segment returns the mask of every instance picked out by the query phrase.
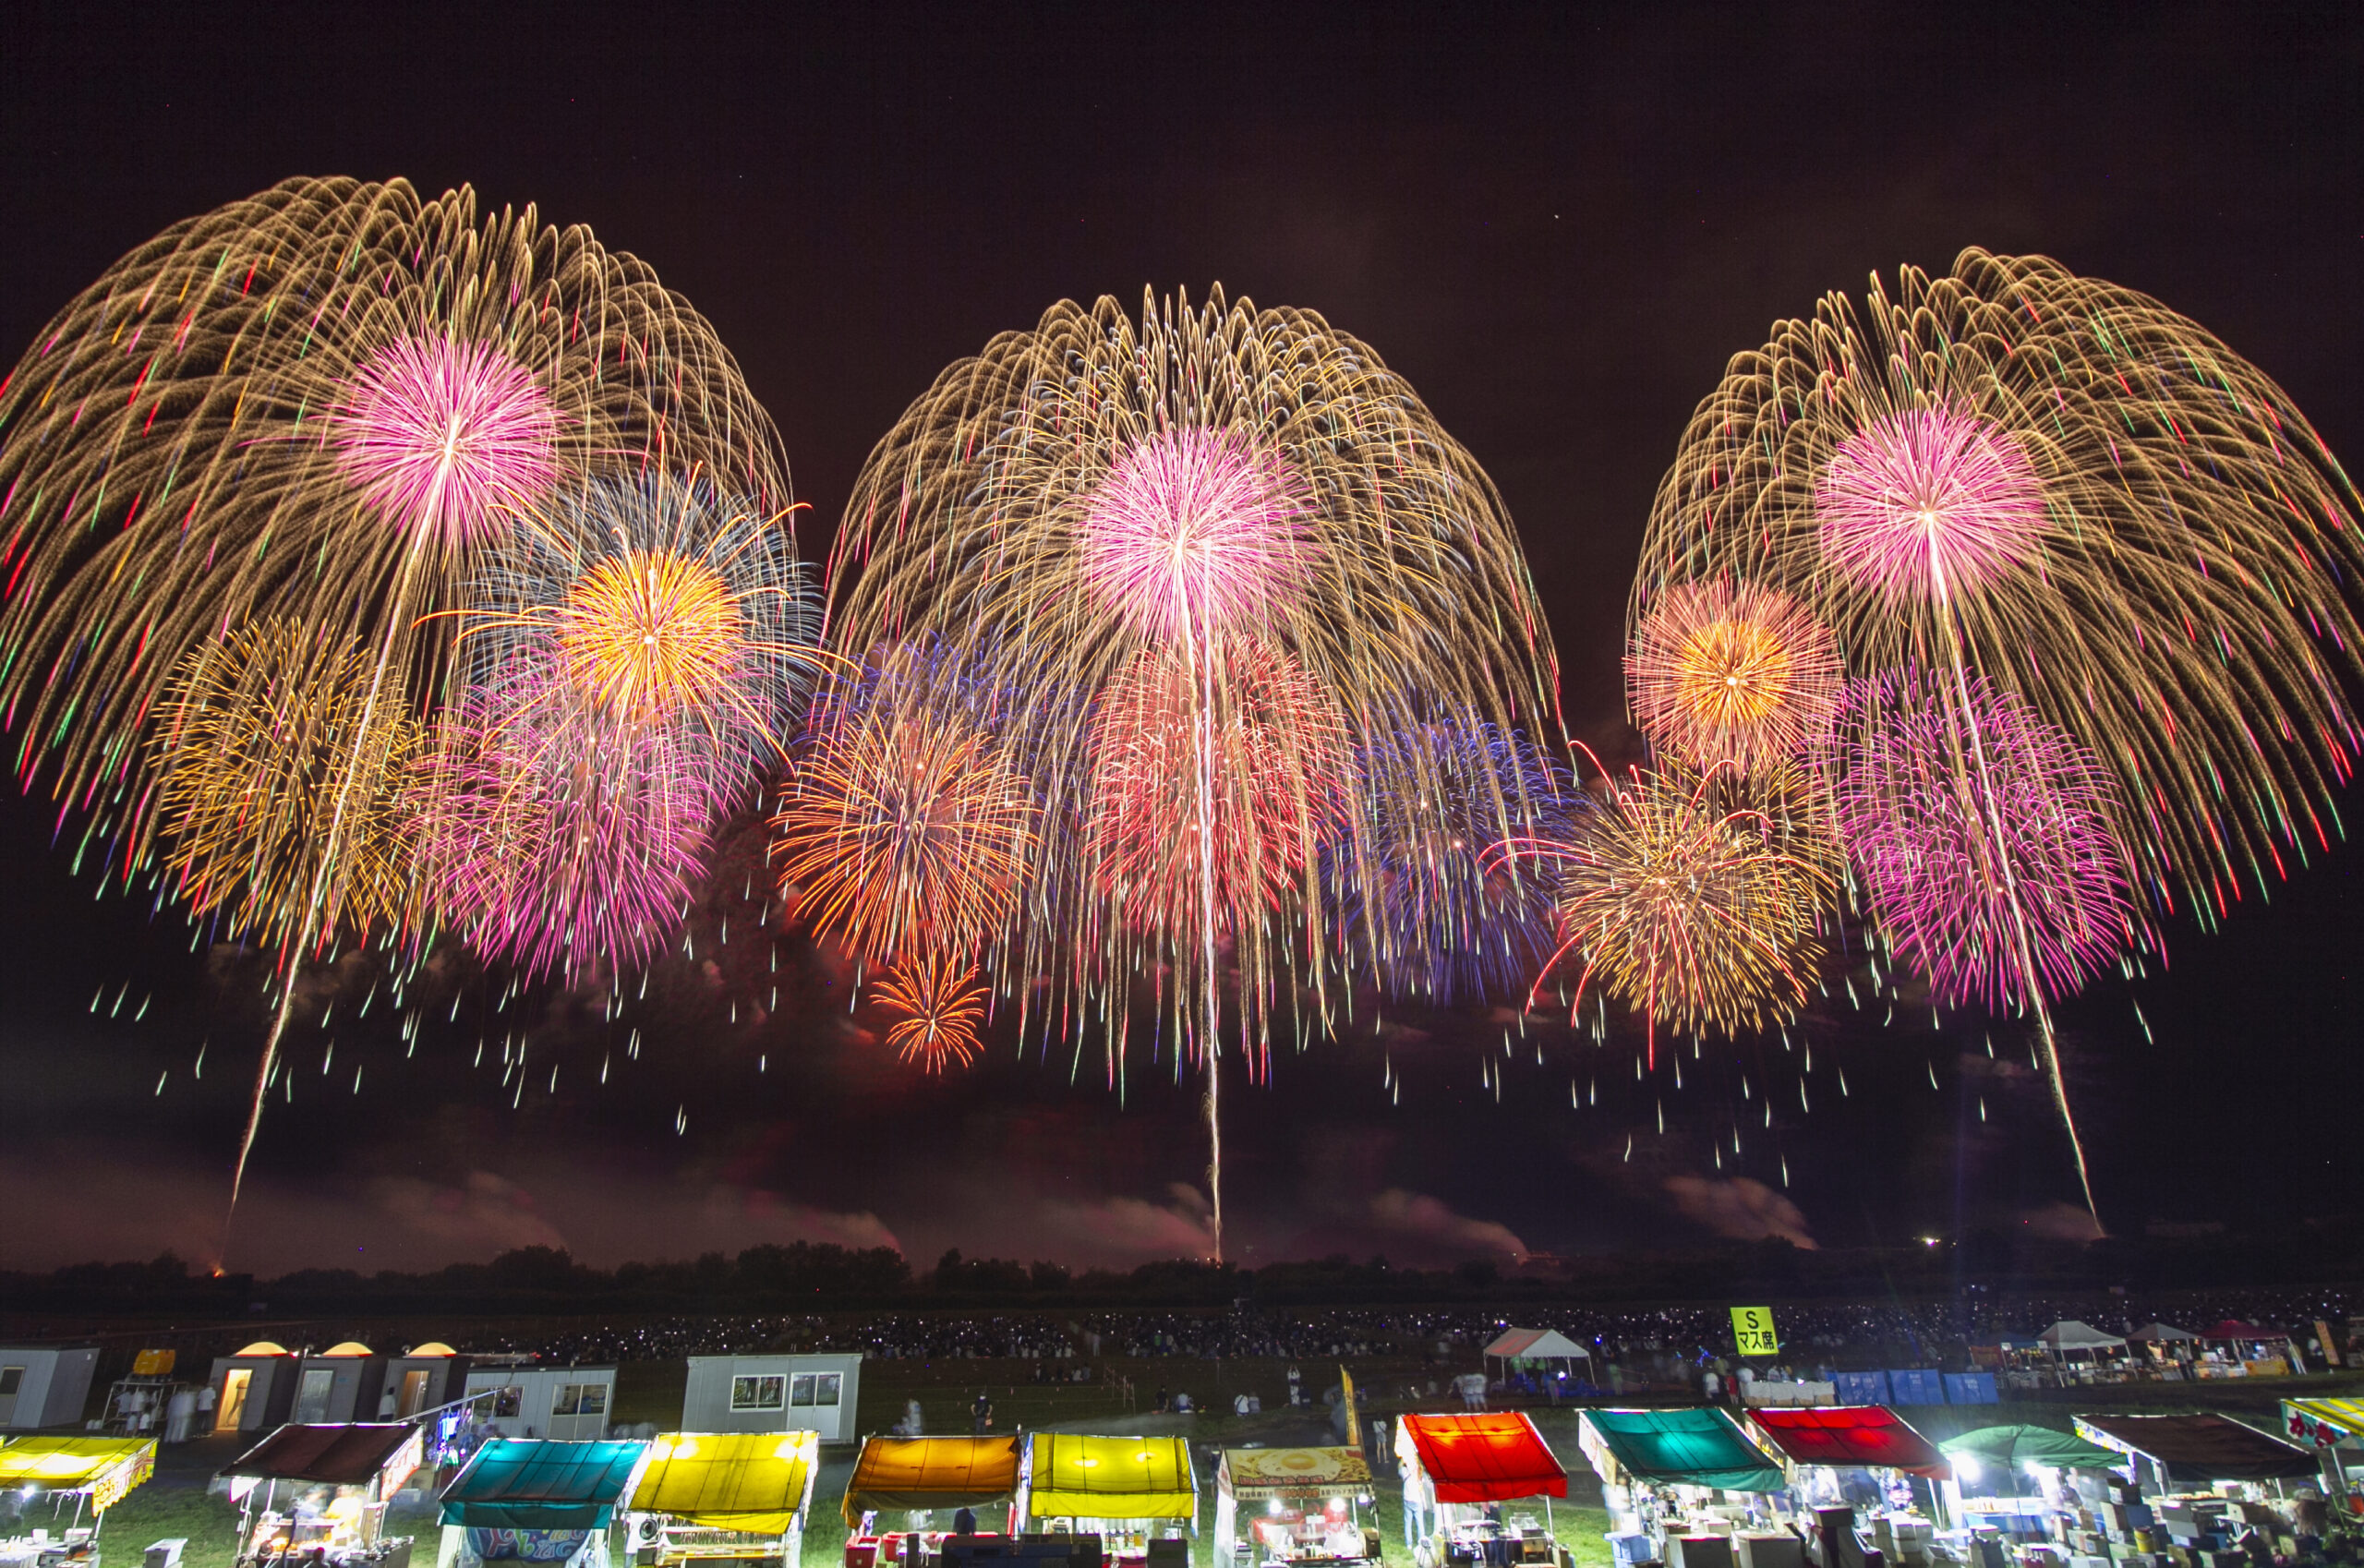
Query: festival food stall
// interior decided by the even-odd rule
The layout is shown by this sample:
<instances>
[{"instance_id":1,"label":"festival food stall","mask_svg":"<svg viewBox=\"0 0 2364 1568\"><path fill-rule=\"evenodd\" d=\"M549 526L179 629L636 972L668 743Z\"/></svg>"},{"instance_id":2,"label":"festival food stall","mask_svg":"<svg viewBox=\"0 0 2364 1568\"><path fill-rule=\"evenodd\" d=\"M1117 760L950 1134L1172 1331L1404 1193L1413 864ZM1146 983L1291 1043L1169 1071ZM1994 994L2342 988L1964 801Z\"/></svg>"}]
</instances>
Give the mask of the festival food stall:
<instances>
[{"instance_id":1,"label":"festival food stall","mask_svg":"<svg viewBox=\"0 0 2364 1568\"><path fill-rule=\"evenodd\" d=\"M1374 1502L1372 1474L1361 1453L1353 1447L1225 1448L1215 1474L1214 1568L1246 1568L1249 1564L1377 1562L1381 1556L1379 1534L1362 1513Z\"/></svg>"},{"instance_id":2,"label":"festival food stall","mask_svg":"<svg viewBox=\"0 0 2364 1568\"><path fill-rule=\"evenodd\" d=\"M1198 1499L1194 1469L1186 1439L1173 1436L1096 1436L1037 1431L1028 1439L1028 1459L1020 1478L1016 1514L1035 1530L1055 1535L1100 1535L1104 1560L1118 1563L1146 1563L1151 1568L1185 1568L1190 1554L1182 1530L1196 1534Z\"/></svg>"},{"instance_id":3,"label":"festival food stall","mask_svg":"<svg viewBox=\"0 0 2364 1568\"><path fill-rule=\"evenodd\" d=\"M2229 1550L2249 1535L2295 1537L2298 1531L2286 1500L2285 1483L2317 1479L2319 1466L2313 1454L2222 1415L2111 1415L2076 1416L2077 1433L2124 1456L2125 1480L2102 1499L2101 1509L2081 1511L2076 1522L2086 1536L2070 1535L2070 1547L2098 1548L2116 1532L2129 1536L2134 1550L2206 1552ZM2109 1510L2129 1510L2122 1519Z\"/></svg>"},{"instance_id":4,"label":"festival food stall","mask_svg":"<svg viewBox=\"0 0 2364 1568\"><path fill-rule=\"evenodd\" d=\"M381 1536L386 1504L424 1459L424 1432L415 1423L283 1425L219 1473L241 1511L238 1562L261 1562L283 1555L318 1551L328 1562L408 1568L411 1538Z\"/></svg>"},{"instance_id":5,"label":"festival food stall","mask_svg":"<svg viewBox=\"0 0 2364 1568\"><path fill-rule=\"evenodd\" d=\"M1529 1417L1518 1412L1407 1415L1399 1417L1394 1449L1403 1480L1406 1538L1419 1568L1440 1568L1443 1564L1553 1563L1559 1557L1549 1499L1567 1497L1567 1475ZM1505 1520L1502 1503L1543 1501L1543 1514L1514 1513Z\"/></svg>"},{"instance_id":6,"label":"festival food stall","mask_svg":"<svg viewBox=\"0 0 2364 1568\"><path fill-rule=\"evenodd\" d=\"M1561 1395L1580 1395L1589 1387L1592 1364L1589 1350L1555 1331L1512 1328L1486 1345L1482 1354L1490 1386L1520 1393L1547 1394L1556 1402Z\"/></svg>"},{"instance_id":7,"label":"festival food stall","mask_svg":"<svg viewBox=\"0 0 2364 1568\"><path fill-rule=\"evenodd\" d=\"M2062 1513L2074 1507L2076 1493L2063 1479L2064 1472L2084 1472L2095 1478L2125 1462L2122 1455L2068 1433L2040 1426L2011 1424L1981 1428L1945 1441L1938 1445L1952 1465L1952 1479L1947 1483L1948 1510L1967 1541L1989 1534L2000 1544L2025 1539L2063 1538Z\"/></svg>"},{"instance_id":8,"label":"festival food stall","mask_svg":"<svg viewBox=\"0 0 2364 1568\"><path fill-rule=\"evenodd\" d=\"M573 1441L495 1438L479 1447L440 1495L441 1538L437 1568L478 1568L479 1564L508 1562L564 1565L568 1568L609 1568L608 1530L649 1444L633 1440Z\"/></svg>"},{"instance_id":9,"label":"festival food stall","mask_svg":"<svg viewBox=\"0 0 2364 1568\"><path fill-rule=\"evenodd\" d=\"M2205 1347L2196 1368L2201 1378L2213 1378L2287 1375L2299 1368L2291 1335L2237 1320L2224 1320L2201 1335Z\"/></svg>"},{"instance_id":10,"label":"festival food stall","mask_svg":"<svg viewBox=\"0 0 2364 1568\"><path fill-rule=\"evenodd\" d=\"M2156 1321L2130 1332L2127 1337L2130 1347L2147 1358L2148 1369L2163 1381L2182 1381L2190 1377L2189 1368L2198 1357L2201 1342L2198 1333Z\"/></svg>"},{"instance_id":11,"label":"festival food stall","mask_svg":"<svg viewBox=\"0 0 2364 1568\"><path fill-rule=\"evenodd\" d=\"M1807 1510L1849 1505L1867 1526L1886 1562L1911 1564L1928 1561L1944 1509L1938 1484L1951 1478L1951 1466L1943 1453L1889 1407L1876 1405L1810 1409L1762 1409L1750 1412L1746 1421L1760 1445L1781 1461L1796 1501Z\"/></svg>"},{"instance_id":12,"label":"festival food stall","mask_svg":"<svg viewBox=\"0 0 2364 1568\"><path fill-rule=\"evenodd\" d=\"M660 1568L715 1560L778 1562L797 1568L819 1459L817 1432L668 1433L655 1438L623 1504L633 1561L651 1561Z\"/></svg>"},{"instance_id":13,"label":"festival food stall","mask_svg":"<svg viewBox=\"0 0 2364 1568\"><path fill-rule=\"evenodd\" d=\"M2308 1397L2285 1399L2280 1403L2285 1432L2290 1441L2317 1453L2325 1483L2334 1495L2347 1496L2351 1510L2364 1513L2364 1399Z\"/></svg>"},{"instance_id":14,"label":"festival food stall","mask_svg":"<svg viewBox=\"0 0 2364 1568\"><path fill-rule=\"evenodd\" d=\"M97 1538L104 1511L153 1474L156 1453L155 1440L34 1435L12 1439L0 1447L0 1490L16 1492L18 1514L30 1520L41 1502L48 1501L53 1520L63 1521L54 1535L50 1526L30 1527L24 1537L0 1540L0 1560L30 1568L54 1568L62 1562L92 1568L99 1562ZM70 1518L64 1512L68 1498L74 1502Z\"/></svg>"},{"instance_id":15,"label":"festival food stall","mask_svg":"<svg viewBox=\"0 0 2364 1568\"><path fill-rule=\"evenodd\" d=\"M2135 1369L2128 1362L2129 1344L2125 1338L2108 1333L2080 1321L2067 1320L2053 1322L2037 1338L2056 1365L2056 1377L2062 1386L2126 1381Z\"/></svg>"},{"instance_id":16,"label":"festival food stall","mask_svg":"<svg viewBox=\"0 0 2364 1568\"><path fill-rule=\"evenodd\" d=\"M1586 1409L1579 1416L1579 1446L1601 1480L1612 1526L1608 1538L1622 1562L1657 1562L1730 1564L1745 1549L1752 1568L1799 1568L1796 1537L1779 1531L1790 1555L1777 1545L1772 1499L1789 1485L1779 1466L1719 1408L1688 1407L1661 1409ZM1707 1550L1711 1538L1721 1538L1721 1551Z\"/></svg>"},{"instance_id":17,"label":"festival food stall","mask_svg":"<svg viewBox=\"0 0 2364 1568\"><path fill-rule=\"evenodd\" d=\"M874 1437L865 1439L840 1507L849 1533L844 1554L845 1568L873 1568L887 1562L907 1562L926 1552L937 1552L955 1510L999 1510L997 1522L1005 1532L1014 1532L1024 1446L1021 1437ZM880 1515L891 1512L906 1513L905 1529L882 1532Z\"/></svg>"}]
</instances>

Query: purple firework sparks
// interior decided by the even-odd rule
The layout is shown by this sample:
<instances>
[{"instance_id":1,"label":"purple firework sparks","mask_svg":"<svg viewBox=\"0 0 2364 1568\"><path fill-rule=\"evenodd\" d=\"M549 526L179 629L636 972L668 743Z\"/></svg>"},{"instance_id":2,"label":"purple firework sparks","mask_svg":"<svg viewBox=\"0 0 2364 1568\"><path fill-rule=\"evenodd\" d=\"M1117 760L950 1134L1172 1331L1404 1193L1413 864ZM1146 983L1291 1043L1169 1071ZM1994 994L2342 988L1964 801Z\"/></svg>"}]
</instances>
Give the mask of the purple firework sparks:
<instances>
[{"instance_id":1,"label":"purple firework sparks","mask_svg":"<svg viewBox=\"0 0 2364 1568\"><path fill-rule=\"evenodd\" d=\"M381 516L448 546L470 543L496 530L501 508L526 506L553 482L559 470L552 448L559 419L550 399L531 374L494 344L412 336L390 343L356 368L346 398L327 416L341 468Z\"/></svg>"},{"instance_id":2,"label":"purple firework sparks","mask_svg":"<svg viewBox=\"0 0 2364 1568\"><path fill-rule=\"evenodd\" d=\"M525 673L464 696L420 769L412 798L418 865L440 912L482 956L513 961L529 973L634 962L654 953L678 923L698 874L718 794L708 758L672 729L612 723L553 676Z\"/></svg>"},{"instance_id":3,"label":"purple firework sparks","mask_svg":"<svg viewBox=\"0 0 2364 1568\"><path fill-rule=\"evenodd\" d=\"M1911 669L1851 683L1841 722L1843 768L1835 800L1839 837L1864 879L1874 911L1901 956L1948 1006L1974 1000L1995 1009L2069 995L2117 951L2132 923L2125 856L2108 824L2108 789L2097 762L2071 736L2044 720L2018 696L1974 677L1965 683L1976 749L1947 703L1946 677Z\"/></svg>"},{"instance_id":4,"label":"purple firework sparks","mask_svg":"<svg viewBox=\"0 0 2364 1568\"><path fill-rule=\"evenodd\" d=\"M1311 575L1312 546L1302 523L1309 509L1292 473L1277 457L1258 452L1247 435L1233 431L1180 428L1129 443L1088 500L1082 528L1082 571L1086 583L1107 607L1152 636L1195 635L1198 631L1258 621L1302 595Z\"/></svg>"},{"instance_id":5,"label":"purple firework sparks","mask_svg":"<svg viewBox=\"0 0 2364 1568\"><path fill-rule=\"evenodd\" d=\"M2032 556L2047 525L2041 480L2014 436L1972 413L1942 407L1910 410L1875 419L1841 441L1816 480L1815 501L1822 551L1857 582L1899 597L1975 589Z\"/></svg>"}]
</instances>

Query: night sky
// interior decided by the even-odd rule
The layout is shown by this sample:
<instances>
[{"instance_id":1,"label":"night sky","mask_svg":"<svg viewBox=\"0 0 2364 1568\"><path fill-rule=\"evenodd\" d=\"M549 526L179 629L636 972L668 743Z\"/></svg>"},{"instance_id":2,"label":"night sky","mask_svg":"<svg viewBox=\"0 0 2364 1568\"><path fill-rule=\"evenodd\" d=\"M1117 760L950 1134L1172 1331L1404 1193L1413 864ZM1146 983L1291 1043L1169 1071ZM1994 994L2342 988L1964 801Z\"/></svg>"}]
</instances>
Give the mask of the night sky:
<instances>
[{"instance_id":1,"label":"night sky","mask_svg":"<svg viewBox=\"0 0 2364 1568\"><path fill-rule=\"evenodd\" d=\"M852 14L476 4L461 7L12 8L0 23L0 356L12 357L116 256L166 224L299 173L463 184L642 256L714 322L783 433L816 561L864 453L942 367L1062 299L1186 288L1318 310L1401 370L1501 486L1552 621L1571 725L1608 755L1630 754L1617 670L1624 605L1648 502L1691 408L1769 324L1904 261L1942 271L1962 246L2046 253L2192 315L2281 381L2350 465L2364 460L2364 19L2357 6L1974 6L1392 8L848 8ZM843 973L795 935L763 934L760 828L727 841L691 926L696 953L659 962L624 1025L547 986L480 1026L501 979L447 959L416 988L428 1021L410 1057L368 965L311 980L336 1024L292 1038L293 1104L274 1096L227 1261L241 1269L427 1267L541 1241L600 1264L802 1238L1121 1265L1203 1248L1196 1091L1144 1058L1114 1092L1097 1045L1023 1049L1006 1019L977 1069L923 1082L882 1050ZM1723 1045L1636 1084L1637 1029L1619 1020L1605 1047L1558 1027L1511 1034L1485 1014L1371 1016L1227 1094L1227 1236L1243 1262L1345 1251L1406 1263L1778 1234L1829 1246L2002 1225L2075 1235L2074 1174L2018 1024L1856 1013L1841 1001L1809 1014L1814 1072L1777 1038ZM1 810L0 1267L177 1251L211 1262L263 1019L258 958L191 948L187 921L97 890L49 841L54 808L10 793ZM2364 934L2364 856L2350 843L2213 935L2171 923L2168 973L2100 980L2062 1010L2071 1081L2112 1229L2364 1210L2352 1120L2364 1083L2354 983ZM501 1039L526 1035L524 1082L499 1083Z\"/></svg>"}]
</instances>

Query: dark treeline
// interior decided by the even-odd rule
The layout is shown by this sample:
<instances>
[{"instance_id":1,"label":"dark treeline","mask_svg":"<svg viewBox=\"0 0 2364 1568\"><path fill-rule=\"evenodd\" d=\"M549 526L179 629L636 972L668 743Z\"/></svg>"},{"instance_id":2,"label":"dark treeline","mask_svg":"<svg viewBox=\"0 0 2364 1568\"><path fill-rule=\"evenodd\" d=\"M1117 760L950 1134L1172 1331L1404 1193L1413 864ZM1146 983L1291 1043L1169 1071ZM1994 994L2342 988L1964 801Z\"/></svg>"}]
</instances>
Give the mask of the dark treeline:
<instances>
[{"instance_id":1,"label":"dark treeline","mask_svg":"<svg viewBox=\"0 0 2364 1568\"><path fill-rule=\"evenodd\" d=\"M1387 1304L1659 1303L1753 1297L1797 1301L1944 1297L1971 1285L1999 1292L2167 1291L2364 1281L2364 1222L2341 1219L2233 1234L2113 1238L2083 1245L1982 1231L1944 1246L1803 1250L1778 1238L1684 1249L1530 1260L1515 1270L1479 1260L1441 1270L1394 1268L1381 1257L1270 1264L1253 1271L1186 1260L1150 1262L1125 1272L945 1253L933 1269L916 1272L898 1251L798 1242L694 1259L591 1268L564 1251L537 1246L423 1273L308 1269L270 1280L198 1272L170 1254L149 1262L82 1263L43 1274L0 1271L0 1311L242 1316L250 1313L767 1311L941 1308L1304 1306Z\"/></svg>"}]
</instances>

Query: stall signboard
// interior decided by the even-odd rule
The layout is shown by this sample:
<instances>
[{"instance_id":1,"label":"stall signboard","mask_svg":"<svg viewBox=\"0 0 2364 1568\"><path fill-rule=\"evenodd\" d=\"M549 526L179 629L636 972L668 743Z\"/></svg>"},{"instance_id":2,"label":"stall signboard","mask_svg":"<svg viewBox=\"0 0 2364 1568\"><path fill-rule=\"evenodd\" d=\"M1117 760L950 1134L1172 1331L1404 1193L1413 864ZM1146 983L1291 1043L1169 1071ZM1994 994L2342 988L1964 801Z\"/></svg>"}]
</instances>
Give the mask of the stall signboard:
<instances>
[{"instance_id":1,"label":"stall signboard","mask_svg":"<svg viewBox=\"0 0 2364 1568\"><path fill-rule=\"evenodd\" d=\"M1742 1357L1779 1355L1779 1347L1770 1307L1735 1307L1731 1309L1737 1354Z\"/></svg>"},{"instance_id":2,"label":"stall signboard","mask_svg":"<svg viewBox=\"0 0 2364 1568\"><path fill-rule=\"evenodd\" d=\"M2285 1435L2292 1441L2315 1450L2339 1447L2364 1448L2364 1400L2320 1397L2282 1400Z\"/></svg>"}]
</instances>

